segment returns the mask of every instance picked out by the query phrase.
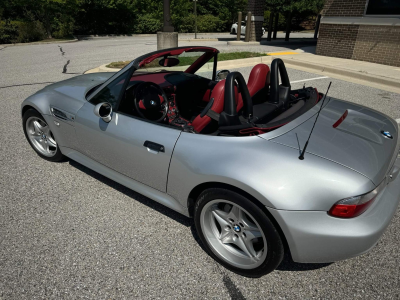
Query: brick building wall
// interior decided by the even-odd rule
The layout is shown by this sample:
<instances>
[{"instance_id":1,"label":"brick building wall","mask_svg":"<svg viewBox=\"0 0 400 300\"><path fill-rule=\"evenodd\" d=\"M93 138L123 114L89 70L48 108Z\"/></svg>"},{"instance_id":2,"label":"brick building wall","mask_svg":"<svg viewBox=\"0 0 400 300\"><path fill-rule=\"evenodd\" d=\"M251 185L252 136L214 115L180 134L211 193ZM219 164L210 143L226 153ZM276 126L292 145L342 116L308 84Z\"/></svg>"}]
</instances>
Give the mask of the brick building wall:
<instances>
[{"instance_id":1,"label":"brick building wall","mask_svg":"<svg viewBox=\"0 0 400 300\"><path fill-rule=\"evenodd\" d=\"M352 57L352 59L372 62L381 64L385 64L400 67L400 26L380 26L360 25Z\"/></svg>"},{"instance_id":2,"label":"brick building wall","mask_svg":"<svg viewBox=\"0 0 400 300\"><path fill-rule=\"evenodd\" d=\"M324 7L321 14L325 16L363 16L366 5L366 0L326 0Z\"/></svg>"},{"instance_id":3,"label":"brick building wall","mask_svg":"<svg viewBox=\"0 0 400 300\"><path fill-rule=\"evenodd\" d=\"M317 54L326 56L330 56L342 58L351 59L353 55L354 45L355 47L359 26L357 25L331 24L321 24L320 26L318 43L317 46Z\"/></svg>"},{"instance_id":4,"label":"brick building wall","mask_svg":"<svg viewBox=\"0 0 400 300\"><path fill-rule=\"evenodd\" d=\"M353 19L348 24L344 24L347 17L363 17L364 15L367 0L356 0L352 1L338 0L327 0L322 12L323 18L321 22L317 47L316 54L320 55L351 59L366 61L394 66L400 66L400 26L386 25L354 25ZM324 23L324 17L331 17L340 18L342 24Z\"/></svg>"}]
</instances>

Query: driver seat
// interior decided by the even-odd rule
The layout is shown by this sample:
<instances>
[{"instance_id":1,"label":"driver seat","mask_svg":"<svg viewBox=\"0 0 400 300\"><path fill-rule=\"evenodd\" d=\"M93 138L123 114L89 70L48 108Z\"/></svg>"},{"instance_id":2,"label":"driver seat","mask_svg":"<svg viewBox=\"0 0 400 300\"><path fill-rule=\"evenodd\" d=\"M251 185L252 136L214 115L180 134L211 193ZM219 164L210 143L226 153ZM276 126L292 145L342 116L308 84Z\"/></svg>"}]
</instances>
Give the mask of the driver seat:
<instances>
[{"instance_id":1,"label":"driver seat","mask_svg":"<svg viewBox=\"0 0 400 300\"><path fill-rule=\"evenodd\" d=\"M225 86L226 80L225 79L218 82L211 92L210 101L201 113L195 118L191 124L196 132L206 132L204 131L211 132L217 129L217 125L209 115L215 114L221 114L224 109L225 90ZM239 101L238 89L235 86L235 101L237 106ZM243 107L243 101L242 104Z\"/></svg>"}]
</instances>

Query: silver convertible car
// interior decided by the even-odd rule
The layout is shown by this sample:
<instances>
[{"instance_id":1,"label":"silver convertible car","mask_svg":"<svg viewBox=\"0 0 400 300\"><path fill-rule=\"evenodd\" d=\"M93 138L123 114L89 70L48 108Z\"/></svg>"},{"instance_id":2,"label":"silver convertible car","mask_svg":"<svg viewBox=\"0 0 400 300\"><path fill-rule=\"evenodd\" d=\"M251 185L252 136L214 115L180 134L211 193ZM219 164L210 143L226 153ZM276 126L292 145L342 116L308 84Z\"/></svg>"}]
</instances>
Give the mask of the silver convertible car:
<instances>
[{"instance_id":1,"label":"silver convertible car","mask_svg":"<svg viewBox=\"0 0 400 300\"><path fill-rule=\"evenodd\" d=\"M259 64L253 67L247 84L239 72L217 71L218 50L208 47L179 47L150 53L137 58L117 73L101 73L81 75L46 87L23 101L21 109L23 127L27 140L40 157L52 161L60 161L67 157L188 217L193 217L198 234L209 255L227 268L244 276L259 277L272 271L281 263L285 250L295 262L310 263L332 262L349 258L365 253L376 244L393 217L399 202L400 189L399 126L394 120L377 111L322 94L311 86L292 91L283 61L275 58L270 66Z\"/></svg>"}]
</instances>

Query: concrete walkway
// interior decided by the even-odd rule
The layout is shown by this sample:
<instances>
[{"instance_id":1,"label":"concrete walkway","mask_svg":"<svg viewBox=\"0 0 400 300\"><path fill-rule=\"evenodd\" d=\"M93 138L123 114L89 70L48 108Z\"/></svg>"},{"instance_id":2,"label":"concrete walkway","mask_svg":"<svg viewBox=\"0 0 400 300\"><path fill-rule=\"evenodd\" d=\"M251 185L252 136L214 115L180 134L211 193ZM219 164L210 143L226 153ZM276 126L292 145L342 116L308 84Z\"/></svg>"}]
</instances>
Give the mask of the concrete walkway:
<instances>
[{"instance_id":1,"label":"concrete walkway","mask_svg":"<svg viewBox=\"0 0 400 300\"><path fill-rule=\"evenodd\" d=\"M271 60L275 58L281 58L287 67L307 71L340 79L373 87L393 92L400 93L400 68L390 66L367 62L323 56L307 53L286 54L273 53L271 56Z\"/></svg>"}]
</instances>

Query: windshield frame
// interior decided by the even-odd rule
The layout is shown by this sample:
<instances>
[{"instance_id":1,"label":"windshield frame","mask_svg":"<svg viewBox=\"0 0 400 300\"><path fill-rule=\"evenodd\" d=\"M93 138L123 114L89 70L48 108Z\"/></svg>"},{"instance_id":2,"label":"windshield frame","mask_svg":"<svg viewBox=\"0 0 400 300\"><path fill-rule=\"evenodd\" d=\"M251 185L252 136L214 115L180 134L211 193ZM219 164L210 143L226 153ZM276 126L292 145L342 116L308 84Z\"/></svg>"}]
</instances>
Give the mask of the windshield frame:
<instances>
[{"instance_id":1,"label":"windshield frame","mask_svg":"<svg viewBox=\"0 0 400 300\"><path fill-rule=\"evenodd\" d=\"M210 57L203 55L198 59L191 65L184 72L193 74L204 65L214 56L213 75L212 80L215 80L217 64L217 58L219 51L215 48L211 47L197 46L182 46L184 47L179 47L164 49L148 53L144 55L140 56L132 61L122 69L113 75L101 85L97 87L95 91L90 94L85 100L90 101L94 97L116 78L123 73L129 70L131 74L130 73L130 77L143 65L152 61L160 57L167 55L178 55L184 52L199 52L210 53Z\"/></svg>"}]
</instances>

